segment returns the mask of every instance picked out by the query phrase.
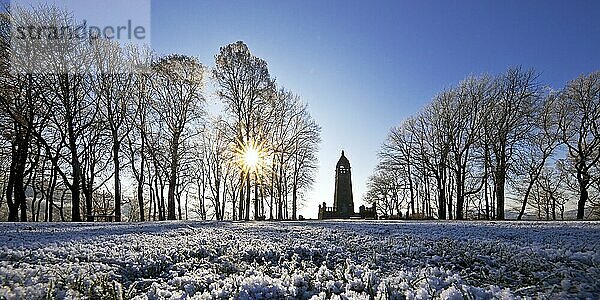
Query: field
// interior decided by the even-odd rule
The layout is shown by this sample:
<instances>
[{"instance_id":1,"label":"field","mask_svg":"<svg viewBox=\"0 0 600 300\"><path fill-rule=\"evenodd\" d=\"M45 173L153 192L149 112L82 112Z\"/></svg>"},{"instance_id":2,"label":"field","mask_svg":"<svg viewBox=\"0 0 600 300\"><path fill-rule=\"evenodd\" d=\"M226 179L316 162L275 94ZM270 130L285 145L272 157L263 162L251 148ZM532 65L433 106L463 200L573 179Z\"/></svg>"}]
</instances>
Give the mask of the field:
<instances>
[{"instance_id":1,"label":"field","mask_svg":"<svg viewBox=\"0 0 600 300\"><path fill-rule=\"evenodd\" d=\"M186 222L99 224L0 224L0 299L74 298L131 299L182 299L421 299L436 298L449 299L524 298L598 298L600 294L600 222L381 222L335 221L327 222L307 221L303 222Z\"/></svg>"}]
</instances>

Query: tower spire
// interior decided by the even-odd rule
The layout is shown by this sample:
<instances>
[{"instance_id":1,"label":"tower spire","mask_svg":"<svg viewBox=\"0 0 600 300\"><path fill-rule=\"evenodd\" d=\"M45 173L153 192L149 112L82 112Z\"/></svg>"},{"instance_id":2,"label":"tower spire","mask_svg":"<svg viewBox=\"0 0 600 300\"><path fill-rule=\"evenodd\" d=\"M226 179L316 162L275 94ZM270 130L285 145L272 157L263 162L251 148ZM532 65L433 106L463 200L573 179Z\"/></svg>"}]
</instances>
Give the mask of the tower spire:
<instances>
[{"instance_id":1,"label":"tower spire","mask_svg":"<svg viewBox=\"0 0 600 300\"><path fill-rule=\"evenodd\" d=\"M354 213L354 206L352 190L351 175L351 168L349 160L345 156L345 152L342 150L341 156L336 165L335 189L334 196L334 206L337 216L341 218L350 218Z\"/></svg>"}]
</instances>

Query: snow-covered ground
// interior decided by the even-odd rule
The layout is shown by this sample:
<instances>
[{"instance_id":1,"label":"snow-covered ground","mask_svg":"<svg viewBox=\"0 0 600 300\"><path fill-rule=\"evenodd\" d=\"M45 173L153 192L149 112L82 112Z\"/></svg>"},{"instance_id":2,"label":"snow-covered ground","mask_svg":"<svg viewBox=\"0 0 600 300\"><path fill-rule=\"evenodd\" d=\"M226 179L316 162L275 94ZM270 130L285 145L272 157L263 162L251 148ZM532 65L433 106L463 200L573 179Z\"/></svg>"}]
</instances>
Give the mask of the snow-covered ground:
<instances>
[{"instance_id":1,"label":"snow-covered ground","mask_svg":"<svg viewBox=\"0 0 600 300\"><path fill-rule=\"evenodd\" d=\"M311 299L339 298L346 299L416 299L439 298L447 299L512 298L598 298L600 294L600 222L387 222L327 222L307 221L303 222L253 222L247 223L225 222L185 222L104 224L0 224L0 299L72 298L135 299L189 298L198 299Z\"/></svg>"}]
</instances>

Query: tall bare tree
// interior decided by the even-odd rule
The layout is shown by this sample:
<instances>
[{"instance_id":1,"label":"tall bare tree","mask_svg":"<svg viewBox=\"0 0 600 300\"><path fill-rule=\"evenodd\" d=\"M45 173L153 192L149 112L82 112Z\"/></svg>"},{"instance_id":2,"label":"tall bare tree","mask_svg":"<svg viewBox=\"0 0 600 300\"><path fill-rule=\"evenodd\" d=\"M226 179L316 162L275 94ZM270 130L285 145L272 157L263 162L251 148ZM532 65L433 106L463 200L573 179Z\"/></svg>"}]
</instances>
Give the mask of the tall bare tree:
<instances>
[{"instance_id":1,"label":"tall bare tree","mask_svg":"<svg viewBox=\"0 0 600 300\"><path fill-rule=\"evenodd\" d=\"M589 199L588 188L593 181L591 170L597 165L600 157L600 72L595 72L588 75L583 75L568 83L562 93L561 98L563 104L560 108L562 112L560 119L560 123L562 140L568 148L569 160L575 169L579 192L579 198L577 206L577 219L583 219L584 217L586 203Z\"/></svg>"},{"instance_id":2,"label":"tall bare tree","mask_svg":"<svg viewBox=\"0 0 600 300\"><path fill-rule=\"evenodd\" d=\"M487 137L493 156L494 179L496 198L496 219L504 220L505 200L505 184L516 147L524 138L531 128L531 118L534 107L534 103L540 92L537 73L533 70L525 70L520 67L515 67L510 69L496 78L496 91L487 106L486 118L493 121L487 123Z\"/></svg>"},{"instance_id":3,"label":"tall bare tree","mask_svg":"<svg viewBox=\"0 0 600 300\"><path fill-rule=\"evenodd\" d=\"M524 214L530 194L539 177L546 166L546 163L560 143L559 111L560 107L557 93L552 92L541 98L534 111L532 120L533 126L531 130L527 134L522 153L516 164L517 166L521 165L524 170L521 172L525 174L527 184L524 194L520 211L517 219L521 220Z\"/></svg>"},{"instance_id":4,"label":"tall bare tree","mask_svg":"<svg viewBox=\"0 0 600 300\"><path fill-rule=\"evenodd\" d=\"M220 48L219 54L215 56L216 64L213 74L218 86L218 95L224 102L229 113L233 118L233 127L236 133L236 142L240 148L245 147L252 143L257 143L255 134L261 131L256 123L257 117L261 115L267 107L265 99L273 95L274 83L270 77L266 62L252 54L244 42L239 41ZM240 182L245 182L246 193L244 195L244 185L240 185L239 219L250 220L250 174L245 174L240 167ZM238 148L239 153L244 151ZM245 199L244 203L240 202Z\"/></svg>"},{"instance_id":5,"label":"tall bare tree","mask_svg":"<svg viewBox=\"0 0 600 300\"><path fill-rule=\"evenodd\" d=\"M175 197L178 175L182 154L182 143L194 133L191 124L201 118L204 98L201 93L203 88L206 68L195 58L181 55L171 55L160 59L152 65L154 73L152 84L154 98L152 103L152 107L166 126L166 138L165 142L168 146L168 169L169 173L168 182L168 188L167 219L172 220L176 219Z\"/></svg>"},{"instance_id":6,"label":"tall bare tree","mask_svg":"<svg viewBox=\"0 0 600 300\"><path fill-rule=\"evenodd\" d=\"M133 104L134 80L133 71L130 65L130 58L126 55L126 50L115 41L100 39L93 39L91 51L92 64L94 68L94 74L91 85L95 96L99 104L99 116L106 125L109 134L112 147L113 177L114 181L115 221L121 221L121 206L122 198L121 175L121 146L124 140L129 134L132 128L129 116L135 114Z\"/></svg>"},{"instance_id":7,"label":"tall bare tree","mask_svg":"<svg viewBox=\"0 0 600 300\"><path fill-rule=\"evenodd\" d=\"M466 198L471 195L478 193L483 186L484 181L483 178L486 174L474 179L470 171L478 157L474 154L477 144L477 140L481 135L481 128L483 124L483 112L486 101L489 101L493 88L490 76L482 76L480 77L469 77L460 83L456 90L455 97L450 104L452 108L450 110L452 123L449 131L451 135L450 141L451 145L450 149L453 163L451 167L454 173L456 188L456 219L460 220L465 218L464 211ZM475 189L467 189L469 180L475 180L480 182L475 185Z\"/></svg>"}]
</instances>

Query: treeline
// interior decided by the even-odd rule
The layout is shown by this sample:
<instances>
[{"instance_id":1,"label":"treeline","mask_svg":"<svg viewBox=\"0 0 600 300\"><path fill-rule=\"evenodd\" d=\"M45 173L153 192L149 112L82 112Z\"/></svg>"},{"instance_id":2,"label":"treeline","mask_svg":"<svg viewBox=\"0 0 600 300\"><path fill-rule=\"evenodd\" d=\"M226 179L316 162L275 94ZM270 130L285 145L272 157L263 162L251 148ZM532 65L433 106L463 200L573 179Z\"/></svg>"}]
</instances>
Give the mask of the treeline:
<instances>
[{"instance_id":1,"label":"treeline","mask_svg":"<svg viewBox=\"0 0 600 300\"><path fill-rule=\"evenodd\" d=\"M569 82L559 91L543 86L535 71L516 67L497 75L469 76L457 85L440 91L419 113L406 119L390 131L379 153L379 164L369 180L365 202L376 203L379 215L447 219L505 219L505 209L514 212L520 220L527 213L540 219L553 220L565 218L565 212L571 208L577 208L576 219L599 218L600 212L600 72L580 76Z\"/></svg>"},{"instance_id":2,"label":"treeline","mask_svg":"<svg viewBox=\"0 0 600 300\"><path fill-rule=\"evenodd\" d=\"M224 46L215 57L215 68L208 68L195 57L177 54L159 57L150 49L131 45L121 46L117 42L93 37L61 40L61 51L49 51L38 70L26 66L32 49L10 47L11 25L30 20L59 28L76 28L79 24L70 14L51 7L41 7L35 10L13 10L1 15L0 100L0 219L11 221L92 221L100 219L129 220L169 220L193 218L224 220L279 219L296 219L303 193L313 184L321 129L311 116L305 103L296 94L277 85L264 60L254 56L242 41ZM208 101L224 108L208 110ZM24 59L18 65L14 59Z\"/></svg>"}]
</instances>

